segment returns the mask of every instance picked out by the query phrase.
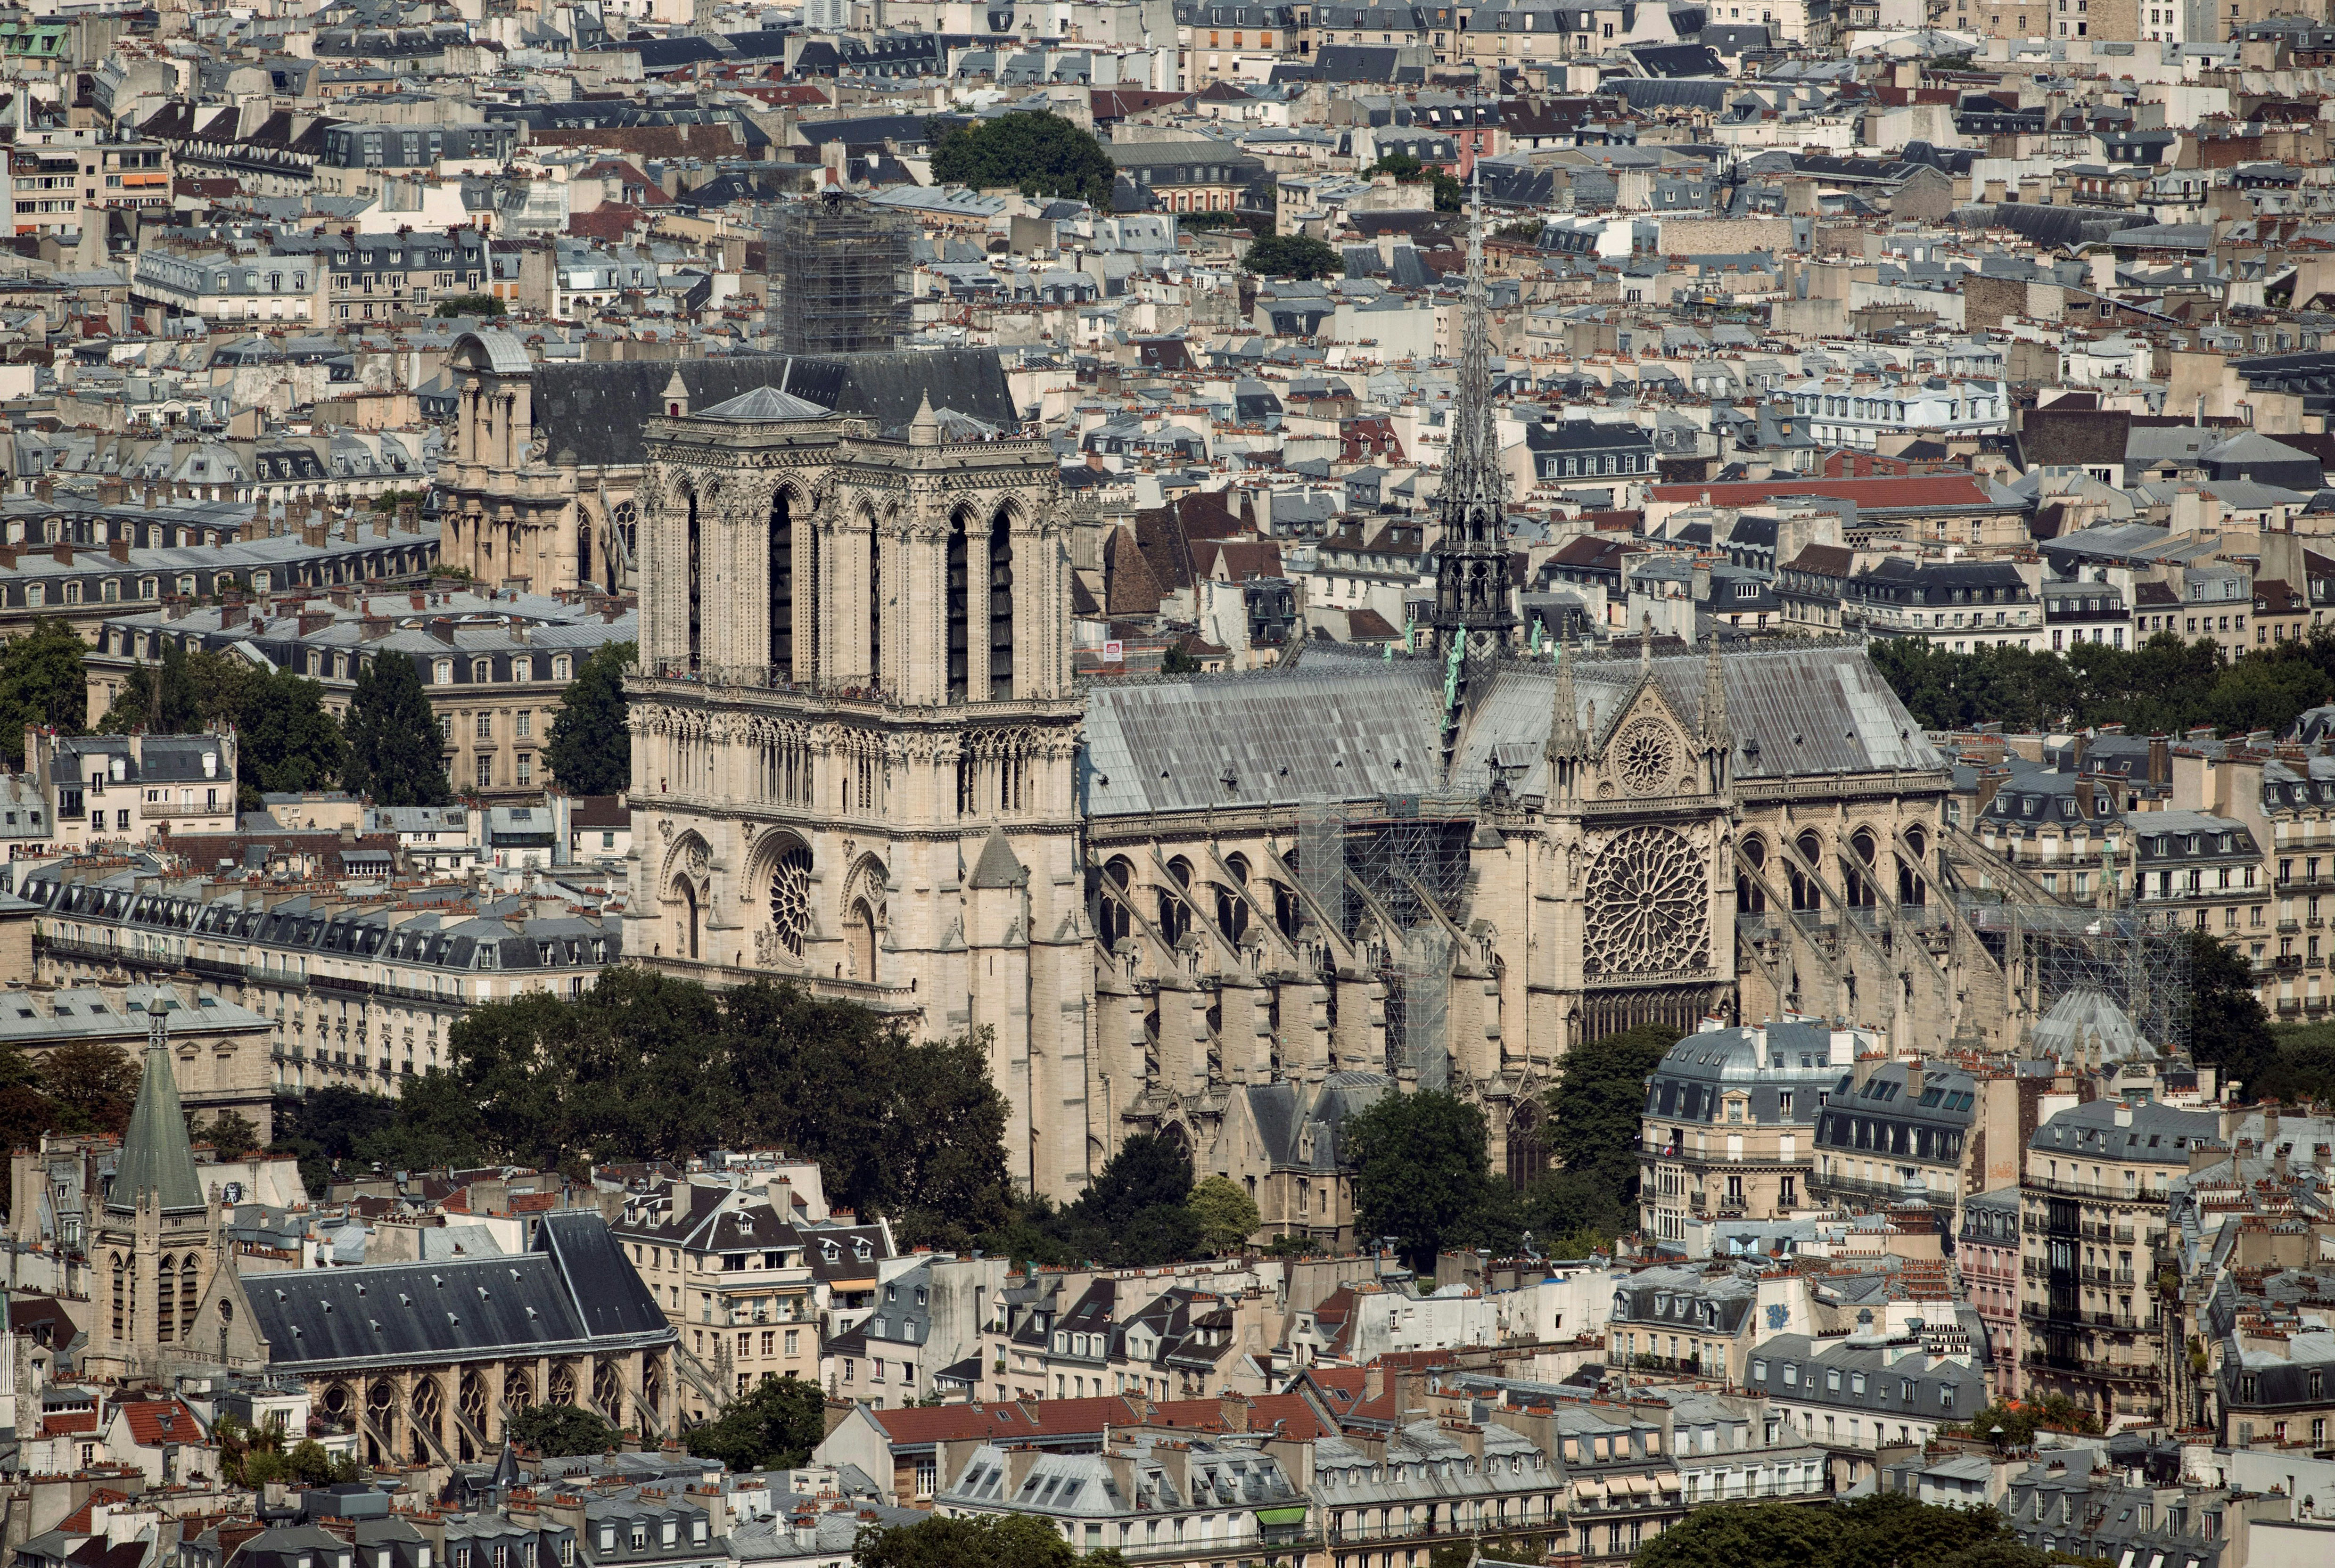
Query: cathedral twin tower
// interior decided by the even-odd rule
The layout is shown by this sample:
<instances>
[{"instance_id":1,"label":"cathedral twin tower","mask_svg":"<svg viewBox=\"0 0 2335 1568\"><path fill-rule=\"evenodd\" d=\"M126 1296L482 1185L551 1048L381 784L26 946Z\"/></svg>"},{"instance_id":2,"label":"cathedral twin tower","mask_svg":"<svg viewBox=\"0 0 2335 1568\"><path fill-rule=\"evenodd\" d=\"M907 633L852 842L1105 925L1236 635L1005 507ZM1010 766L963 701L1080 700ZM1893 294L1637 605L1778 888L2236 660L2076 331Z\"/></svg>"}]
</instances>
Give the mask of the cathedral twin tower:
<instances>
[{"instance_id":1,"label":"cathedral twin tower","mask_svg":"<svg viewBox=\"0 0 2335 1568\"><path fill-rule=\"evenodd\" d=\"M648 427L640 500L644 586L639 673L631 684L636 870L627 951L659 966L724 984L761 973L866 1002L922 1035L974 1034L989 1042L992 1075L1015 1117L1006 1152L1016 1177L1046 1191L1082 1182L1090 1160L1084 1100L1085 924L1074 765L1080 710L1070 676L1069 552L1051 448L929 402L932 372L969 372L955 357L897 354L827 363L828 403L767 386L694 411L677 376ZM995 411L1004 392L992 355L964 400Z\"/></svg>"}]
</instances>

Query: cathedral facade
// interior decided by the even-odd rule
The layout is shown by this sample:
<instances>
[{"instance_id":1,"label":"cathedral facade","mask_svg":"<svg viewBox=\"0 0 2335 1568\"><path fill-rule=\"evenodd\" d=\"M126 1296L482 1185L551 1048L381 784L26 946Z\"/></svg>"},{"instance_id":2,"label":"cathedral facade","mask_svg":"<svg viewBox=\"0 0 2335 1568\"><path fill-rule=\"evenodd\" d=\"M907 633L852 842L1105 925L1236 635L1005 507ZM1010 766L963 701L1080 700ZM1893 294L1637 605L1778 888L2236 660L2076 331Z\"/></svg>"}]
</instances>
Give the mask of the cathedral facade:
<instances>
[{"instance_id":1,"label":"cathedral facade","mask_svg":"<svg viewBox=\"0 0 2335 1568\"><path fill-rule=\"evenodd\" d=\"M1455 636L1449 656L1382 661L1317 643L1264 673L1075 684L1070 674L1069 564L1051 449L926 402L896 424L782 391L773 382L707 407L675 399L645 421L640 488L643 646L632 693L635 844L627 953L719 985L766 975L871 1005L923 1036L978 1035L1012 1115L1007 1155L1017 1181L1066 1197L1134 1131L1161 1130L1255 1191L1269 1230L1352 1236L1336 1124L1378 1094L1445 1087L1487 1110L1497 1164L1522 1181L1543 1166L1543 1097L1574 1045L1639 1023L1818 1014L1854 1020L1928 1050L2001 1027L1983 945L1931 891L1949 770L1855 644L1547 654Z\"/></svg>"}]
</instances>

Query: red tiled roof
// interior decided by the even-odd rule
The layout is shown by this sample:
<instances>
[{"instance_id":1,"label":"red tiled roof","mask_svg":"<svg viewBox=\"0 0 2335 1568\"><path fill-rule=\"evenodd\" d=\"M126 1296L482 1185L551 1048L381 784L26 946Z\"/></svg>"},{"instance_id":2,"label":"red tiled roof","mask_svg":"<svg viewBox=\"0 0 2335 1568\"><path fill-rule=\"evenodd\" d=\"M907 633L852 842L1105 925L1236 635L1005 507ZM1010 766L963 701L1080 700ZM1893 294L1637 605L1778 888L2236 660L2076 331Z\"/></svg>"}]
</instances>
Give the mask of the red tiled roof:
<instances>
[{"instance_id":1,"label":"red tiled roof","mask_svg":"<svg viewBox=\"0 0 2335 1568\"><path fill-rule=\"evenodd\" d=\"M206 1437L200 1422L189 1407L177 1399L155 1399L128 1403L118 1407L120 1413L128 1420L134 1443L142 1447L155 1447L166 1443L202 1442Z\"/></svg>"},{"instance_id":2,"label":"red tiled roof","mask_svg":"<svg viewBox=\"0 0 2335 1568\"><path fill-rule=\"evenodd\" d=\"M97 1414L93 1410L56 1414L44 1417L42 1426L42 1436L51 1437L85 1433L94 1433L97 1429Z\"/></svg>"},{"instance_id":3,"label":"red tiled roof","mask_svg":"<svg viewBox=\"0 0 2335 1568\"><path fill-rule=\"evenodd\" d=\"M1981 481L1975 476L1927 474L1857 479L1790 478L1778 480L1698 485L1660 485L1652 488L1652 498L1658 501L1729 507L1759 506L1783 496L1805 495L1852 500L1862 509L1983 506L1994 504Z\"/></svg>"},{"instance_id":4,"label":"red tiled roof","mask_svg":"<svg viewBox=\"0 0 2335 1568\"><path fill-rule=\"evenodd\" d=\"M1125 1398L1109 1397L873 1410L870 1415L883 1427L894 1446L915 1446L949 1440L978 1439L995 1442L1070 1437L1100 1432L1106 1425L1132 1426L1142 1420L1139 1410Z\"/></svg>"}]
</instances>

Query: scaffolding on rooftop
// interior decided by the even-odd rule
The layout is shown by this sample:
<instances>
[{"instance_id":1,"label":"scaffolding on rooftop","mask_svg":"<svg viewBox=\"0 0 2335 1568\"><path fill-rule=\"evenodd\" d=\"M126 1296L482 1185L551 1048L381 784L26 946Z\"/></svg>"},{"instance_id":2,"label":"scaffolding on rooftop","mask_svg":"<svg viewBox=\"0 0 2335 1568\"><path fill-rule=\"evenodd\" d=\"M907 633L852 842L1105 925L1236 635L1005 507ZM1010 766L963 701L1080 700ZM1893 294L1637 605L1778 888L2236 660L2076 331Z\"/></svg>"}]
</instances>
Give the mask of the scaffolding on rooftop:
<instances>
[{"instance_id":1,"label":"scaffolding on rooftop","mask_svg":"<svg viewBox=\"0 0 2335 1568\"><path fill-rule=\"evenodd\" d=\"M2022 1011L2031 1025L2068 995L2092 991L2117 1003L2147 1042L2167 1052L2186 1054L2192 1040L2190 941L2187 930L2168 917L2127 905L2107 908L2074 907L2031 899L2015 901L1974 897L1965 889L1960 897L1963 915L2020 996Z\"/></svg>"},{"instance_id":2,"label":"scaffolding on rooftop","mask_svg":"<svg viewBox=\"0 0 2335 1568\"><path fill-rule=\"evenodd\" d=\"M793 354L825 355L895 350L911 329L910 295L914 277L907 223L898 216L848 194L831 192L815 199L790 204L780 209L770 235L770 271L779 287L778 315L781 352Z\"/></svg>"}]
</instances>

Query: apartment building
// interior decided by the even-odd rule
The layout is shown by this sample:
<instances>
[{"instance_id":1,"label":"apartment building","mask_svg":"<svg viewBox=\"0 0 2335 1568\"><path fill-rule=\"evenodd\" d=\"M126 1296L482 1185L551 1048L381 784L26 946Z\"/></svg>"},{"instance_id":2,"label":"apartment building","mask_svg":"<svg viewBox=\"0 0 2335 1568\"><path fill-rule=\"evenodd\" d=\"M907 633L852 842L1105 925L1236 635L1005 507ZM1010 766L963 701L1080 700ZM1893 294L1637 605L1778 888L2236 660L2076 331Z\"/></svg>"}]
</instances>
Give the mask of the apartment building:
<instances>
[{"instance_id":1,"label":"apartment building","mask_svg":"<svg viewBox=\"0 0 2335 1568\"><path fill-rule=\"evenodd\" d=\"M2020 1393L2019 1362L2020 1218L2020 1190L2014 1186L1969 1197L1962 1205L1954 1256L1968 1301L1983 1323L1990 1351L1988 1360L1996 1397L2014 1399Z\"/></svg>"},{"instance_id":2,"label":"apartment building","mask_svg":"<svg viewBox=\"0 0 2335 1568\"><path fill-rule=\"evenodd\" d=\"M387 889L394 857L389 842L325 833L304 836L322 843L296 866L284 865L286 838L296 857L303 836L269 835L264 842L232 834L189 836L179 847L197 864L245 863L255 848L261 878L155 876L115 858L22 862L16 894L41 909L35 919L35 978L53 983L90 983L122 972L158 977L190 972L273 1024L274 1093L296 1097L332 1085L395 1095L408 1077L449 1064L447 1031L471 1004L540 991L578 995L622 951L621 925L554 900L477 896L450 889L436 902L405 900ZM338 878L367 871L377 892L341 892ZM331 890L319 891L309 876L331 877ZM266 879L272 854L285 875Z\"/></svg>"},{"instance_id":3,"label":"apartment building","mask_svg":"<svg viewBox=\"0 0 2335 1568\"><path fill-rule=\"evenodd\" d=\"M73 853L98 845L150 845L159 837L223 831L237 822L237 739L228 734L60 736L29 726L25 732L26 770L38 781L53 830L48 842L56 853Z\"/></svg>"},{"instance_id":4,"label":"apartment building","mask_svg":"<svg viewBox=\"0 0 2335 1568\"><path fill-rule=\"evenodd\" d=\"M807 1233L828 1219L818 1166L806 1164L750 1173L711 1171L639 1186L626 1192L610 1234L629 1257L669 1322L681 1331L678 1360L684 1399L712 1413L768 1376L817 1381L820 1379L821 1302L810 1255L818 1241ZM877 1241L855 1230L846 1243Z\"/></svg>"},{"instance_id":5,"label":"apartment building","mask_svg":"<svg viewBox=\"0 0 2335 1568\"><path fill-rule=\"evenodd\" d=\"M1951 1220L1962 1198L1972 1129L1977 1119L1978 1084L1968 1072L1914 1060L1863 1064L1841 1080L1817 1112L1814 1140L1815 1162L1807 1185L1817 1201L1838 1202L1853 1208L1873 1208L1904 1201L1922 1200Z\"/></svg>"},{"instance_id":6,"label":"apartment building","mask_svg":"<svg viewBox=\"0 0 2335 1568\"><path fill-rule=\"evenodd\" d=\"M1807 1185L1815 1156L1814 1137L1821 1105L1862 1053L1881 1051L1883 1042L1872 1031L1791 1018L1754 1028L1707 1028L1681 1040L1651 1073L1642 1127L1641 1223L1647 1234L1662 1241L1684 1240L1688 1221L1714 1215L1756 1219L1787 1217L1809 1199Z\"/></svg>"},{"instance_id":7,"label":"apartment building","mask_svg":"<svg viewBox=\"0 0 2335 1568\"><path fill-rule=\"evenodd\" d=\"M1926 1444L1944 1428L1965 1420L1990 1402L1985 1379L1966 1356L1934 1354L1913 1336L1890 1339L1871 1333L1844 1337L1778 1334L1762 1342L1751 1360L1747 1389L1768 1398L1769 1412L1783 1428L1836 1452L1871 1455L1885 1447Z\"/></svg>"},{"instance_id":8,"label":"apartment building","mask_svg":"<svg viewBox=\"0 0 2335 1568\"><path fill-rule=\"evenodd\" d=\"M2039 1126L2027 1146L2021 1185L2020 1384L2030 1399L2061 1393L2108 1423L2123 1418L2155 1419L2164 1408L2162 1320L2152 1292L2155 1258L2165 1248L2167 1184L2190 1168L2195 1152L2219 1145L2216 1115L2175 1109L2152 1101L2098 1099L2059 1111Z\"/></svg>"}]
</instances>

